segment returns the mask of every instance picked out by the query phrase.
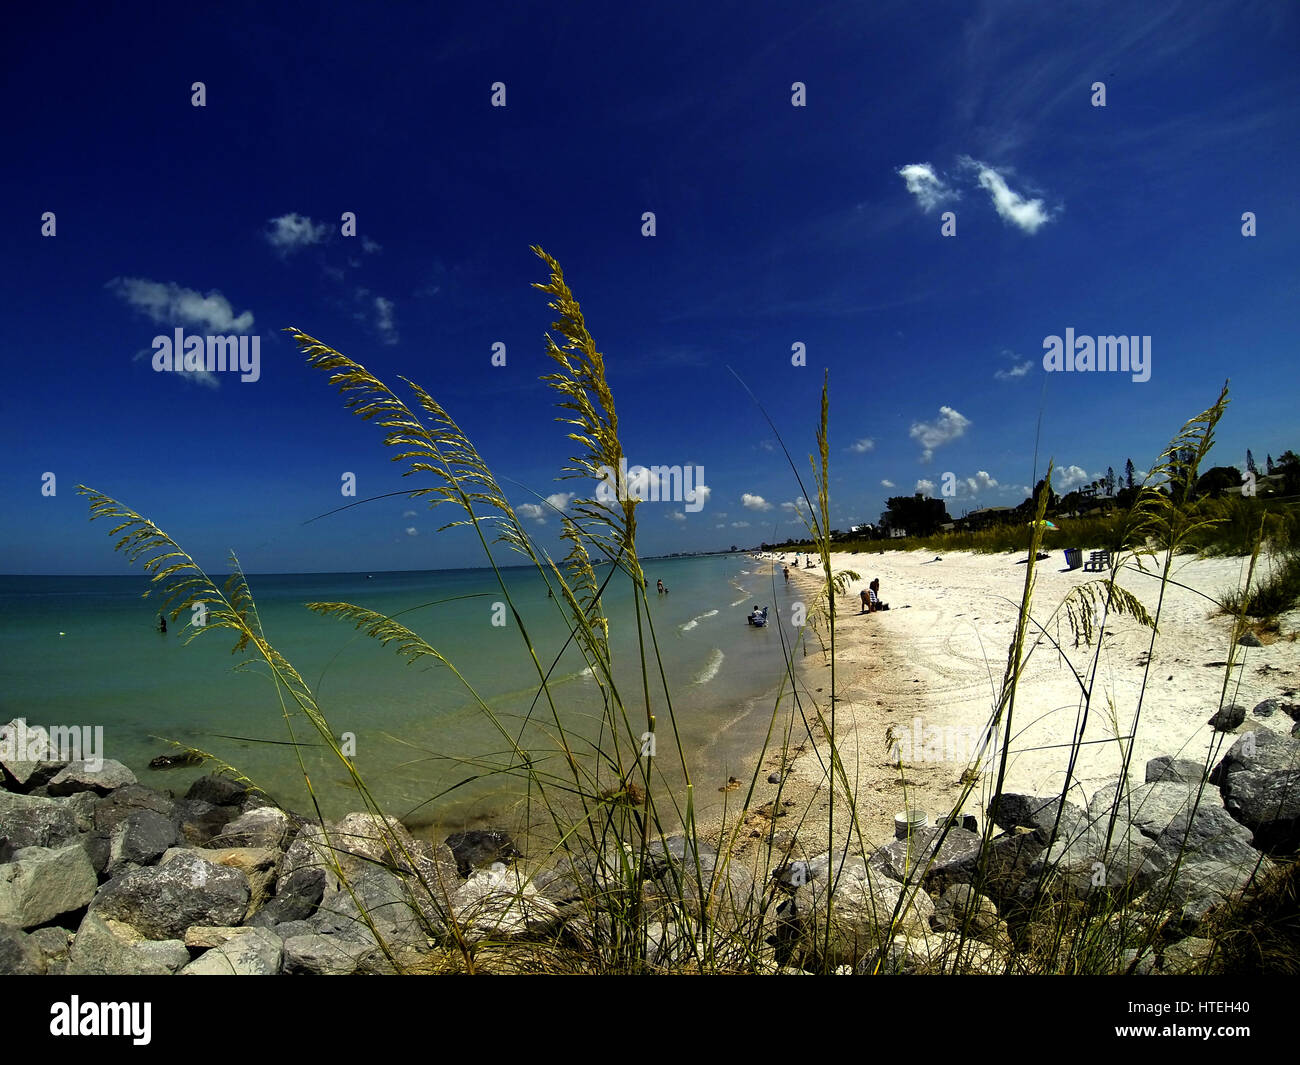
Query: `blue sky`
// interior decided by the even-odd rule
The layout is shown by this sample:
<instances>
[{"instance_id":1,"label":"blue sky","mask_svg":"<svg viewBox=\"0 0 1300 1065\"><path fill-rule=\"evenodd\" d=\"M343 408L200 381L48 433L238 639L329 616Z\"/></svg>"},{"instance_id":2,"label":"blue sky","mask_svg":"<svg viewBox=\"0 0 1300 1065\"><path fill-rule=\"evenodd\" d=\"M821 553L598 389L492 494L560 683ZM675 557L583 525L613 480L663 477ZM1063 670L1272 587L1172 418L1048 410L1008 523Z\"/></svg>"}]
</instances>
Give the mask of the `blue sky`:
<instances>
[{"instance_id":1,"label":"blue sky","mask_svg":"<svg viewBox=\"0 0 1300 1065\"><path fill-rule=\"evenodd\" d=\"M702 465L709 498L701 510L648 502L639 511L643 553L710 550L793 534L799 488L731 367L764 403L806 477L824 368L830 370L833 525L876 521L887 497L957 478L950 512L1020 502L1033 475L1035 425L1044 404L1038 471L1053 456L1069 485L1133 460L1141 470L1230 376L1233 398L1212 459L1229 466L1300 445L1295 407L1300 218L1297 196L1300 15L1291 3L1177 4L691 4L632 13L606 4L503 5L484 14L415 5L237 5L10 13L0 51L7 149L0 287L3 292L2 572L126 573L74 486L85 482L150 516L215 573L232 548L250 572L428 568L482 563L466 536L434 534L445 514L396 497L302 524L342 504L341 475L355 472L360 498L414 486L280 330L292 324L326 341L393 383L399 373L424 384L456 417L519 504L584 487L554 480L569 450L546 387L543 336L554 316L529 282L546 280L531 243L558 257L607 362L631 463ZM245 333L260 338L260 379L154 372L151 344L180 327L189 335ZM1075 334L1151 336L1150 380L1114 372L1045 373L1044 337ZM553 546L555 517L530 526ZM341 235L343 212L356 212L356 237ZM1242 236L1242 213L1254 212L1257 236ZM506 345L506 366L490 365L494 343ZM205 83L206 107L191 105L195 81ZM505 107L491 106L494 82L505 83Z\"/></svg>"}]
</instances>

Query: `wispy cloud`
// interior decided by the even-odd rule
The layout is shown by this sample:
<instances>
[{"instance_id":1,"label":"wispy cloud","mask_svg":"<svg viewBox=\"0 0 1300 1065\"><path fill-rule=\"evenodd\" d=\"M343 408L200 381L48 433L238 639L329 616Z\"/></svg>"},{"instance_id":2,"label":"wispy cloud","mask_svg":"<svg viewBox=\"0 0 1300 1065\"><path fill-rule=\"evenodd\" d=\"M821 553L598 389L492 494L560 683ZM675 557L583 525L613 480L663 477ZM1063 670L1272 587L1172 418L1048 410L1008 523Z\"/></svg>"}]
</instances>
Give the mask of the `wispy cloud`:
<instances>
[{"instance_id":1,"label":"wispy cloud","mask_svg":"<svg viewBox=\"0 0 1300 1065\"><path fill-rule=\"evenodd\" d=\"M269 244L283 255L288 255L302 248L323 242L330 231L325 223L315 223L308 217L293 213L286 214L269 220L271 228L264 235Z\"/></svg>"},{"instance_id":2,"label":"wispy cloud","mask_svg":"<svg viewBox=\"0 0 1300 1065\"><path fill-rule=\"evenodd\" d=\"M876 445L874 439L868 438L861 438L848 447L846 450L859 454L869 452L874 450Z\"/></svg>"},{"instance_id":3,"label":"wispy cloud","mask_svg":"<svg viewBox=\"0 0 1300 1065\"><path fill-rule=\"evenodd\" d=\"M908 191L914 195L923 210L929 212L934 210L945 202L959 198L959 192L946 184L928 163L912 163L902 167L896 172L904 180Z\"/></svg>"},{"instance_id":4,"label":"wispy cloud","mask_svg":"<svg viewBox=\"0 0 1300 1065\"><path fill-rule=\"evenodd\" d=\"M1042 199L1027 199L1009 187L1003 176L991 167L968 157L962 157L962 165L975 171L979 185L986 190L997 213L1008 223L1031 235L1050 220L1051 216Z\"/></svg>"},{"instance_id":5,"label":"wispy cloud","mask_svg":"<svg viewBox=\"0 0 1300 1065\"><path fill-rule=\"evenodd\" d=\"M215 289L206 295L170 282L166 283L137 278L114 278L107 283L107 287L132 307L158 323L195 327L207 334L247 333L253 328L254 316L250 310L235 316L230 301Z\"/></svg>"},{"instance_id":6,"label":"wispy cloud","mask_svg":"<svg viewBox=\"0 0 1300 1065\"><path fill-rule=\"evenodd\" d=\"M931 461L935 449L962 436L972 423L952 407L941 406L938 419L934 422L913 422L909 432L910 437L920 443L923 449L921 459L924 463Z\"/></svg>"},{"instance_id":7,"label":"wispy cloud","mask_svg":"<svg viewBox=\"0 0 1300 1065\"><path fill-rule=\"evenodd\" d=\"M1032 360L1022 360L1020 356L1008 350L1004 350L1001 354L1002 359L1011 361L1012 365L1008 368L997 369L994 374L995 379L1002 380L1013 380L1022 378L1028 375L1033 365Z\"/></svg>"},{"instance_id":8,"label":"wispy cloud","mask_svg":"<svg viewBox=\"0 0 1300 1065\"><path fill-rule=\"evenodd\" d=\"M382 296L376 296L374 300L375 320L375 326L383 342L389 345L397 344L400 339L395 325L393 301Z\"/></svg>"}]
</instances>

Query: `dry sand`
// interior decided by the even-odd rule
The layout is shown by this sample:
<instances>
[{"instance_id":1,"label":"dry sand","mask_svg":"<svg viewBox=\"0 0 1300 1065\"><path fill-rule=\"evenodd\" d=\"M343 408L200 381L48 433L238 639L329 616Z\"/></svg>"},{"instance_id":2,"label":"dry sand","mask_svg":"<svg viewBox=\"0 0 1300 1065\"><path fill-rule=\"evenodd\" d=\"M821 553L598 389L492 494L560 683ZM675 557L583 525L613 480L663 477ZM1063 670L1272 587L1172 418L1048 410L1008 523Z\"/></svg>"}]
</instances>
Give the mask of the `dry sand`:
<instances>
[{"instance_id":1,"label":"dry sand","mask_svg":"<svg viewBox=\"0 0 1300 1065\"><path fill-rule=\"evenodd\" d=\"M960 779L996 705L1024 586L1023 555L889 553L832 555L833 568L862 574L837 600L835 733L840 755L857 799L858 818L868 843L892 839L895 813L909 806L934 816L949 811L962 790ZM1207 598L1244 583L1248 559L1177 557L1167 586L1150 671L1145 668L1152 632L1129 617L1110 617L1098 647L1077 646L1060 606L1072 587L1105 575L1065 569L1061 549L1037 564L1031 617L1048 632L1033 631L1025 644L1034 646L1016 696L1005 790L1041 794L1060 793L1084 699L1072 667L1087 680L1095 664L1091 709L1084 732L1082 746L1073 775L1075 800L1082 801L1121 772L1124 750L1116 738L1132 734L1139 693L1146 682L1129 774L1141 783L1147 759L1165 754L1214 763L1234 738L1214 731L1206 722L1222 702L1246 707L1300 686L1300 645L1295 611L1282 619L1281 637L1258 648L1238 647L1225 694L1231 623ZM791 739L795 752L780 792L788 818L778 823L786 839L793 829L810 850L826 839L828 746L823 729L799 725ZM798 670L801 685L829 725L831 669L814 636ZM1161 586L1158 577L1125 568L1118 581L1155 614ZM962 809L981 818L996 776L996 765L986 768ZM889 611L859 614L859 590L877 576ZM822 584L821 570L790 570L811 604ZM753 842L770 823L768 812L752 815L743 836ZM1291 728L1291 719L1278 714L1264 723L1250 717L1238 732L1254 727ZM888 757L890 727L902 740L902 769ZM834 835L843 840L848 820L838 797ZM763 783L782 759L772 752L759 775ZM776 785L764 785L754 806L776 795Z\"/></svg>"}]
</instances>

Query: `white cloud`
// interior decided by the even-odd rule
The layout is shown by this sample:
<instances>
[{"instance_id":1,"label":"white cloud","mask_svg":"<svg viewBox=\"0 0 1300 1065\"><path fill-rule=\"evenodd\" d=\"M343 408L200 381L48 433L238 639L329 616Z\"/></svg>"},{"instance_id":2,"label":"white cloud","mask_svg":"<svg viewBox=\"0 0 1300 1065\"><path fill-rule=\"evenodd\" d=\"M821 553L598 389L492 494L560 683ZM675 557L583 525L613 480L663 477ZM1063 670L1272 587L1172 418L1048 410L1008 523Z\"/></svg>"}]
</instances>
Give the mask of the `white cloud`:
<instances>
[{"instance_id":1,"label":"white cloud","mask_svg":"<svg viewBox=\"0 0 1300 1065\"><path fill-rule=\"evenodd\" d=\"M147 315L153 322L195 327L206 334L249 333L255 321L252 312L247 310L236 316L230 303L219 291L213 290L206 295L170 282L164 283L138 278L113 278L106 286L131 306Z\"/></svg>"},{"instance_id":2,"label":"white cloud","mask_svg":"<svg viewBox=\"0 0 1300 1065\"><path fill-rule=\"evenodd\" d=\"M914 492L926 495L934 495L935 483L927 479L918 479L915 485Z\"/></svg>"},{"instance_id":3,"label":"white cloud","mask_svg":"<svg viewBox=\"0 0 1300 1065\"><path fill-rule=\"evenodd\" d=\"M860 454L872 451L875 447L875 441L870 438L861 438L853 443L847 450Z\"/></svg>"},{"instance_id":4,"label":"white cloud","mask_svg":"<svg viewBox=\"0 0 1300 1065\"><path fill-rule=\"evenodd\" d=\"M378 295L374 300L374 306L376 317L376 327L384 343L392 345L398 343L399 339L395 325L393 313L394 307L393 301Z\"/></svg>"},{"instance_id":5,"label":"white cloud","mask_svg":"<svg viewBox=\"0 0 1300 1065\"><path fill-rule=\"evenodd\" d=\"M750 523L747 521L734 521L730 523L732 528L746 528L750 526Z\"/></svg>"},{"instance_id":6,"label":"white cloud","mask_svg":"<svg viewBox=\"0 0 1300 1065\"><path fill-rule=\"evenodd\" d=\"M933 210L947 200L959 198L959 193L947 186L928 163L914 164L903 165L896 173L904 179L908 191L914 195L923 210L928 212Z\"/></svg>"},{"instance_id":7,"label":"white cloud","mask_svg":"<svg viewBox=\"0 0 1300 1065\"><path fill-rule=\"evenodd\" d=\"M1033 365L1032 360L1019 361L1020 357L1016 353L1003 350L1002 357L1012 361L1012 366L1008 369L1000 369L994 372L994 377L999 380L1013 380L1027 376Z\"/></svg>"},{"instance_id":8,"label":"white cloud","mask_svg":"<svg viewBox=\"0 0 1300 1065\"><path fill-rule=\"evenodd\" d=\"M1044 224L1050 220L1050 215L1041 199L1027 200L1008 186L1004 178L995 170L985 164L963 157L962 164L975 170L980 186L987 191L998 214L1007 222L1030 234L1034 233Z\"/></svg>"},{"instance_id":9,"label":"white cloud","mask_svg":"<svg viewBox=\"0 0 1300 1065\"><path fill-rule=\"evenodd\" d=\"M417 516L417 512L413 510L408 510L403 512L402 518L413 518Z\"/></svg>"},{"instance_id":10,"label":"white cloud","mask_svg":"<svg viewBox=\"0 0 1300 1065\"><path fill-rule=\"evenodd\" d=\"M708 485L697 484L694 489L695 502L701 506L707 503L711 497L711 489Z\"/></svg>"},{"instance_id":11,"label":"white cloud","mask_svg":"<svg viewBox=\"0 0 1300 1065\"><path fill-rule=\"evenodd\" d=\"M999 482L985 471L978 471L974 477L965 478L962 483L970 494L977 494L981 491L999 488Z\"/></svg>"},{"instance_id":12,"label":"white cloud","mask_svg":"<svg viewBox=\"0 0 1300 1065\"><path fill-rule=\"evenodd\" d=\"M1090 477L1085 469L1076 465L1056 468L1053 472L1053 490L1059 494L1065 494L1073 488L1081 484L1087 483L1096 478Z\"/></svg>"},{"instance_id":13,"label":"white cloud","mask_svg":"<svg viewBox=\"0 0 1300 1065\"><path fill-rule=\"evenodd\" d=\"M413 537L418 536L418 530L414 527L407 527L405 530L406 535L409 537Z\"/></svg>"},{"instance_id":14,"label":"white cloud","mask_svg":"<svg viewBox=\"0 0 1300 1065\"><path fill-rule=\"evenodd\" d=\"M533 503L525 503L519 505L516 509L517 513L524 518L537 521L540 524L546 524L545 514L546 510L542 505Z\"/></svg>"},{"instance_id":15,"label":"white cloud","mask_svg":"<svg viewBox=\"0 0 1300 1065\"><path fill-rule=\"evenodd\" d=\"M893 489L896 487L895 483L887 479L883 479L880 483L883 488L889 489Z\"/></svg>"},{"instance_id":16,"label":"white cloud","mask_svg":"<svg viewBox=\"0 0 1300 1065\"><path fill-rule=\"evenodd\" d=\"M772 509L772 504L768 503L762 496L749 493L744 493L741 498L742 505L746 508L757 511L766 511Z\"/></svg>"},{"instance_id":17,"label":"white cloud","mask_svg":"<svg viewBox=\"0 0 1300 1065\"><path fill-rule=\"evenodd\" d=\"M367 237L363 236L361 239L361 245L364 252L369 253L376 253L383 250L381 245Z\"/></svg>"},{"instance_id":18,"label":"white cloud","mask_svg":"<svg viewBox=\"0 0 1300 1065\"><path fill-rule=\"evenodd\" d=\"M790 513L802 513L810 509L807 500L801 495L797 500L789 502L785 502L781 504L781 508Z\"/></svg>"},{"instance_id":19,"label":"white cloud","mask_svg":"<svg viewBox=\"0 0 1300 1065\"><path fill-rule=\"evenodd\" d=\"M678 522L684 522L686 519L686 514L682 511L678 510L669 512L666 516L668 519Z\"/></svg>"},{"instance_id":20,"label":"white cloud","mask_svg":"<svg viewBox=\"0 0 1300 1065\"><path fill-rule=\"evenodd\" d=\"M547 496L546 501L550 506L560 510L565 509L570 501L575 497L576 493L570 492L558 492Z\"/></svg>"},{"instance_id":21,"label":"white cloud","mask_svg":"<svg viewBox=\"0 0 1300 1065\"><path fill-rule=\"evenodd\" d=\"M304 247L320 243L325 239L330 229L325 223L316 224L308 217L293 213L289 213L269 221L273 228L264 235L269 243L285 255Z\"/></svg>"},{"instance_id":22,"label":"white cloud","mask_svg":"<svg viewBox=\"0 0 1300 1065\"><path fill-rule=\"evenodd\" d=\"M932 459L934 449L962 436L972 422L951 407L941 406L939 417L934 423L914 422L909 431L909 436L923 446L922 461L927 463Z\"/></svg>"}]
</instances>

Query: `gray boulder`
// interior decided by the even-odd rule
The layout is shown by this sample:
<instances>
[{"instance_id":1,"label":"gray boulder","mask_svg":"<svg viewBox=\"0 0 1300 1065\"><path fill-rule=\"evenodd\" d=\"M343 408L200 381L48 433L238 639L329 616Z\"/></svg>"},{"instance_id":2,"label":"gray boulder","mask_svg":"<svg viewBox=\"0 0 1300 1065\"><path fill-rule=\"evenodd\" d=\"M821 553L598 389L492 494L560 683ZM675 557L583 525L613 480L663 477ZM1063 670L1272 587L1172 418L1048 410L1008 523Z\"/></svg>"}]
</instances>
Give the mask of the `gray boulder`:
<instances>
[{"instance_id":1,"label":"gray boulder","mask_svg":"<svg viewBox=\"0 0 1300 1065\"><path fill-rule=\"evenodd\" d=\"M155 862L169 848L178 842L179 833L177 824L169 817L150 809L141 809L125 817L114 826L109 843L109 859L106 870L112 875L124 868Z\"/></svg>"},{"instance_id":2,"label":"gray boulder","mask_svg":"<svg viewBox=\"0 0 1300 1065\"><path fill-rule=\"evenodd\" d=\"M963 828L949 828L940 845L941 828L926 829L881 848L871 857L871 864L881 869L889 877L901 882L916 882L918 877L928 891L941 893L952 884L967 884L975 877L980 857L982 840L979 835Z\"/></svg>"},{"instance_id":3,"label":"gray boulder","mask_svg":"<svg viewBox=\"0 0 1300 1065\"><path fill-rule=\"evenodd\" d=\"M62 914L78 910L87 905L94 896L98 880L85 850L80 845L73 844L59 849L32 847L17 850L11 862L0 866L0 923L29 928L45 923Z\"/></svg>"},{"instance_id":4,"label":"gray boulder","mask_svg":"<svg viewBox=\"0 0 1300 1065\"><path fill-rule=\"evenodd\" d=\"M648 887L659 908L684 903L686 912L697 918L706 913L714 920L729 924L747 912L756 889L752 873L739 862L726 860L712 848L698 841L693 843L683 833L650 842L647 851Z\"/></svg>"},{"instance_id":5,"label":"gray boulder","mask_svg":"<svg viewBox=\"0 0 1300 1065\"><path fill-rule=\"evenodd\" d=\"M1254 847L1271 854L1290 854L1300 847L1300 741L1266 729L1246 733L1236 741L1212 774L1211 781L1219 785L1225 809L1236 819L1252 831Z\"/></svg>"},{"instance_id":6,"label":"gray boulder","mask_svg":"<svg viewBox=\"0 0 1300 1065\"><path fill-rule=\"evenodd\" d=\"M323 897L326 887L326 874L322 868L301 868L277 882L276 894L256 912L250 923L268 928L288 922L302 920L311 916L316 910Z\"/></svg>"},{"instance_id":7,"label":"gray boulder","mask_svg":"<svg viewBox=\"0 0 1300 1065\"><path fill-rule=\"evenodd\" d=\"M363 936L311 933L287 938L283 944L281 971L286 974L335 975L349 975L356 972L375 946L373 939Z\"/></svg>"},{"instance_id":8,"label":"gray boulder","mask_svg":"<svg viewBox=\"0 0 1300 1065\"><path fill-rule=\"evenodd\" d=\"M446 931L442 918L418 884L383 867L372 865L350 872L346 886L325 894L315 914L308 922L319 933L358 936L374 939L376 934L389 946L427 948L430 938L438 938Z\"/></svg>"},{"instance_id":9,"label":"gray boulder","mask_svg":"<svg viewBox=\"0 0 1300 1065\"><path fill-rule=\"evenodd\" d=\"M46 959L38 944L19 928L6 924L0 924L0 975L44 975L47 971Z\"/></svg>"},{"instance_id":10,"label":"gray boulder","mask_svg":"<svg viewBox=\"0 0 1300 1065\"><path fill-rule=\"evenodd\" d=\"M1247 884L1254 868L1254 862L1231 863L1209 858L1194 856L1179 864L1176 872L1171 865L1134 904L1137 910L1152 914L1173 914L1172 926L1189 932L1196 930L1210 913L1238 894Z\"/></svg>"},{"instance_id":11,"label":"gray boulder","mask_svg":"<svg viewBox=\"0 0 1300 1065\"><path fill-rule=\"evenodd\" d=\"M499 864L488 869L474 872L456 893L452 903L456 921L462 936L469 942L548 933L558 925L561 912L560 905L540 893L536 886L516 871Z\"/></svg>"},{"instance_id":12,"label":"gray boulder","mask_svg":"<svg viewBox=\"0 0 1300 1065\"><path fill-rule=\"evenodd\" d=\"M1200 763L1189 759L1180 759L1169 756L1159 756L1148 761L1145 774L1145 783L1176 782L1199 784L1205 779L1206 774L1204 766Z\"/></svg>"},{"instance_id":13,"label":"gray boulder","mask_svg":"<svg viewBox=\"0 0 1300 1065\"><path fill-rule=\"evenodd\" d=\"M473 869L485 869L498 862L507 863L522 856L509 834L501 830L474 830L449 835L444 842L457 862L460 877L468 877Z\"/></svg>"},{"instance_id":14,"label":"gray boulder","mask_svg":"<svg viewBox=\"0 0 1300 1065\"><path fill-rule=\"evenodd\" d=\"M936 906L931 922L932 929L939 932L960 932L964 926L969 934L981 937L1000 931L1001 922L996 906L988 897L977 894L968 884L954 884L945 890Z\"/></svg>"},{"instance_id":15,"label":"gray boulder","mask_svg":"<svg viewBox=\"0 0 1300 1065\"><path fill-rule=\"evenodd\" d=\"M80 976L95 975L119 976L124 975L172 975L190 961L189 951L179 939L158 940L147 938L129 924L101 917L92 910L83 919L71 946L66 971L68 975Z\"/></svg>"},{"instance_id":16,"label":"gray boulder","mask_svg":"<svg viewBox=\"0 0 1300 1065\"><path fill-rule=\"evenodd\" d=\"M60 975L64 973L73 937L73 933L62 927L48 925L34 929L28 933L28 941L39 949L45 960L47 975Z\"/></svg>"},{"instance_id":17,"label":"gray boulder","mask_svg":"<svg viewBox=\"0 0 1300 1065\"><path fill-rule=\"evenodd\" d=\"M1210 791L1202 796L1193 817L1190 806L1177 814L1156 838L1157 845L1172 856L1181 853L1215 859L1231 863L1252 863L1256 857L1250 830L1235 820L1219 803L1215 792Z\"/></svg>"},{"instance_id":18,"label":"gray boulder","mask_svg":"<svg viewBox=\"0 0 1300 1065\"><path fill-rule=\"evenodd\" d=\"M1262 701L1255 706L1251 712L1254 716L1266 719L1280 713L1293 719L1300 720L1300 703L1277 697L1273 697Z\"/></svg>"},{"instance_id":19,"label":"gray boulder","mask_svg":"<svg viewBox=\"0 0 1300 1065\"><path fill-rule=\"evenodd\" d=\"M237 807L241 813L270 803L264 795L249 785L218 774L210 774L194 781L184 798L188 800L199 800L215 806Z\"/></svg>"},{"instance_id":20,"label":"gray boulder","mask_svg":"<svg viewBox=\"0 0 1300 1065\"><path fill-rule=\"evenodd\" d=\"M1218 731L1231 731L1237 728L1244 722L1246 715L1246 709L1239 705L1234 704L1219 708L1207 722Z\"/></svg>"},{"instance_id":21,"label":"gray boulder","mask_svg":"<svg viewBox=\"0 0 1300 1065\"><path fill-rule=\"evenodd\" d=\"M928 933L934 906L928 895L918 887L908 888L866 866L847 867L832 895L830 879L818 877L797 890L786 926L778 932L778 961L786 964L785 954L804 968L821 970L842 965L855 966L865 957L873 956L897 935L919 936ZM829 934L827 938L827 911L829 906ZM852 875L860 868L864 876Z\"/></svg>"},{"instance_id":22,"label":"gray boulder","mask_svg":"<svg viewBox=\"0 0 1300 1065\"><path fill-rule=\"evenodd\" d=\"M203 847L230 822L240 815L240 811L233 807L216 806L203 800L180 799L175 801L174 812L183 841L190 846Z\"/></svg>"},{"instance_id":23,"label":"gray boulder","mask_svg":"<svg viewBox=\"0 0 1300 1065\"><path fill-rule=\"evenodd\" d=\"M239 870L246 878L250 892L247 916L251 916L265 904L274 890L282 856L279 850L267 847L231 847L227 848L205 848L200 853L202 858L216 865ZM182 850L171 850L163 858L164 865L175 856L186 852Z\"/></svg>"},{"instance_id":24,"label":"gray boulder","mask_svg":"<svg viewBox=\"0 0 1300 1065\"><path fill-rule=\"evenodd\" d=\"M51 757L50 736L44 727L28 724L24 718L17 718L0 726L0 785L7 779L19 790L26 791L46 783L62 769L66 762Z\"/></svg>"},{"instance_id":25,"label":"gray boulder","mask_svg":"<svg viewBox=\"0 0 1300 1065\"><path fill-rule=\"evenodd\" d=\"M1195 805L1201 806L1218 805L1218 797L1213 787L1170 781L1163 781L1140 785L1120 796L1116 823L1117 829L1127 821L1144 834L1153 838L1157 838L1175 818ZM1111 797L1108 790L1096 793L1089 805L1089 814L1094 822L1094 828L1104 830L1110 819Z\"/></svg>"},{"instance_id":26,"label":"gray boulder","mask_svg":"<svg viewBox=\"0 0 1300 1065\"><path fill-rule=\"evenodd\" d=\"M291 822L283 811L272 806L265 806L251 809L225 824L220 831L211 838L206 845L219 848L246 847L283 849L291 832Z\"/></svg>"},{"instance_id":27,"label":"gray boulder","mask_svg":"<svg viewBox=\"0 0 1300 1065\"><path fill-rule=\"evenodd\" d=\"M1300 769L1274 771L1258 774L1243 773L1232 777L1224 789L1224 807L1230 814L1253 832L1253 843L1256 848L1272 855L1290 855L1300 849Z\"/></svg>"},{"instance_id":28,"label":"gray boulder","mask_svg":"<svg viewBox=\"0 0 1300 1065\"><path fill-rule=\"evenodd\" d=\"M1168 975L1181 975L1204 974L1210 971L1214 943L1210 939L1189 937L1164 947L1162 954L1161 971Z\"/></svg>"},{"instance_id":29,"label":"gray boulder","mask_svg":"<svg viewBox=\"0 0 1300 1065\"><path fill-rule=\"evenodd\" d=\"M130 769L121 763L111 759L103 759L100 768L93 768L84 760L70 762L52 778L45 787L50 796L65 796L83 792L92 792L101 796L124 786L137 783L137 779Z\"/></svg>"},{"instance_id":30,"label":"gray boulder","mask_svg":"<svg viewBox=\"0 0 1300 1065\"><path fill-rule=\"evenodd\" d=\"M1085 831L1090 820L1083 809L1069 801L1062 803L1059 795L1037 796L1014 793L1005 793L995 797L989 802L988 815L997 827L1007 831L1022 827L1033 830L1040 843L1046 844L1051 839L1073 839Z\"/></svg>"},{"instance_id":31,"label":"gray boulder","mask_svg":"<svg viewBox=\"0 0 1300 1065\"><path fill-rule=\"evenodd\" d=\"M243 921L250 895L247 879L238 870L213 864L200 856L200 851L180 851L168 863L153 867L138 868L115 877L103 886L90 909L102 918L127 922L151 939L180 939L191 925L233 925Z\"/></svg>"},{"instance_id":32,"label":"gray boulder","mask_svg":"<svg viewBox=\"0 0 1300 1065\"><path fill-rule=\"evenodd\" d=\"M275 975L280 971L283 954L283 942L276 934L263 928L246 928L239 930L242 934L232 936L224 942L206 951L179 971L179 975Z\"/></svg>"},{"instance_id":33,"label":"gray boulder","mask_svg":"<svg viewBox=\"0 0 1300 1065\"><path fill-rule=\"evenodd\" d=\"M1158 847L1155 840L1121 821L1117 823L1108 841L1105 822L1072 840L1053 844L1030 864L1027 876L1018 893L1021 903L1030 904L1044 893L1057 897L1085 898L1098 890L1122 898L1142 893L1170 864L1169 856Z\"/></svg>"},{"instance_id":34,"label":"gray boulder","mask_svg":"<svg viewBox=\"0 0 1300 1065\"><path fill-rule=\"evenodd\" d=\"M0 834L7 839L9 848L14 851L27 847L57 848L78 840L93 828L94 796L80 795L67 798L53 798L0 791Z\"/></svg>"}]
</instances>

